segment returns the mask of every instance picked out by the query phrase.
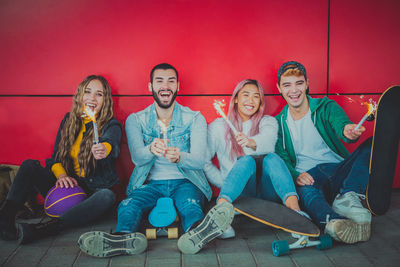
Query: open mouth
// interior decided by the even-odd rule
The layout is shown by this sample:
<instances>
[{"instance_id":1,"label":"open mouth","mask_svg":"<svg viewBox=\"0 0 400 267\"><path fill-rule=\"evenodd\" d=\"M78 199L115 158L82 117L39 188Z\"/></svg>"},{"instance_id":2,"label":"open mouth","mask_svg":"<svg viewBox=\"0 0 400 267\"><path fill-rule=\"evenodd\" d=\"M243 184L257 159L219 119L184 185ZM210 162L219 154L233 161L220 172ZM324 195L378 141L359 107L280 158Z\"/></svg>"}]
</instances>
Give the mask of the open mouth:
<instances>
[{"instance_id":1,"label":"open mouth","mask_svg":"<svg viewBox=\"0 0 400 267\"><path fill-rule=\"evenodd\" d=\"M301 94L297 94L295 95L288 95L288 98L293 101L295 102L299 101Z\"/></svg>"},{"instance_id":2,"label":"open mouth","mask_svg":"<svg viewBox=\"0 0 400 267\"><path fill-rule=\"evenodd\" d=\"M84 105L88 107L92 110L93 113L95 111L96 105L95 104L87 103Z\"/></svg>"},{"instance_id":3,"label":"open mouth","mask_svg":"<svg viewBox=\"0 0 400 267\"><path fill-rule=\"evenodd\" d=\"M249 111L252 111L254 108L254 106L252 105L244 105L245 109Z\"/></svg>"},{"instance_id":4,"label":"open mouth","mask_svg":"<svg viewBox=\"0 0 400 267\"><path fill-rule=\"evenodd\" d=\"M172 96L173 94L172 90L160 90L158 94L159 95L159 99L163 102L168 102Z\"/></svg>"}]
</instances>

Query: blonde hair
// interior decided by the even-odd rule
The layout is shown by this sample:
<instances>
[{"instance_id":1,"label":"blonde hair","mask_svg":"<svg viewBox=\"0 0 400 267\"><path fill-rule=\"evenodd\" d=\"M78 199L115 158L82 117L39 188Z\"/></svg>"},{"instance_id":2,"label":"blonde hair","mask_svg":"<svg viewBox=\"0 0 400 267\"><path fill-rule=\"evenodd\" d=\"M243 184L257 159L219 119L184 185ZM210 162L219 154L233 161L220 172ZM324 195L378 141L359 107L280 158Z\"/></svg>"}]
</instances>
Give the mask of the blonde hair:
<instances>
[{"instance_id":1,"label":"blonde hair","mask_svg":"<svg viewBox=\"0 0 400 267\"><path fill-rule=\"evenodd\" d=\"M290 68L288 69L283 73L282 74L281 76L287 77L288 76L294 76L298 77L300 76L304 76L304 74L301 70L297 69ZM290 67L292 66L287 66Z\"/></svg>"},{"instance_id":2,"label":"blonde hair","mask_svg":"<svg viewBox=\"0 0 400 267\"><path fill-rule=\"evenodd\" d=\"M61 132L61 139L58 146L56 157L61 163L69 175L74 174L74 168L72 159L70 155L70 151L82 126L83 122L82 116L84 107L83 107L82 102L83 96L86 88L91 81L96 80L102 83L104 91L103 98L104 98L102 107L97 117L97 123L99 134L101 137L104 126L113 118L113 103L111 89L110 85L104 77L96 75L90 75L83 80L78 86L77 91L73 98L73 106L65 123ZM82 171L77 175L81 175L83 169L85 176L95 169L95 160L91 151L93 144L94 134L93 127L86 131L86 133L82 139L78 155L78 162Z\"/></svg>"}]
</instances>

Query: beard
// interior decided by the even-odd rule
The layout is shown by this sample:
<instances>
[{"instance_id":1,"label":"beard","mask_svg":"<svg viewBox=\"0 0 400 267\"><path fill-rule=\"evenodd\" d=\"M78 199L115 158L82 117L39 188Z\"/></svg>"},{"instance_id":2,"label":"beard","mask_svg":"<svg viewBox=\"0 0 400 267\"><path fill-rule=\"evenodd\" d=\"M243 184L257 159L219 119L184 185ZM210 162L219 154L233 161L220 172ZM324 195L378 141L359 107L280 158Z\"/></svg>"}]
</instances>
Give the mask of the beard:
<instances>
[{"instance_id":1,"label":"beard","mask_svg":"<svg viewBox=\"0 0 400 267\"><path fill-rule=\"evenodd\" d=\"M160 108L167 109L172 106L172 105L174 102L177 95L177 89L173 94L170 102L166 104L162 103L157 94L152 87L152 94L154 99ZM173 91L171 90L167 90L171 92Z\"/></svg>"}]
</instances>

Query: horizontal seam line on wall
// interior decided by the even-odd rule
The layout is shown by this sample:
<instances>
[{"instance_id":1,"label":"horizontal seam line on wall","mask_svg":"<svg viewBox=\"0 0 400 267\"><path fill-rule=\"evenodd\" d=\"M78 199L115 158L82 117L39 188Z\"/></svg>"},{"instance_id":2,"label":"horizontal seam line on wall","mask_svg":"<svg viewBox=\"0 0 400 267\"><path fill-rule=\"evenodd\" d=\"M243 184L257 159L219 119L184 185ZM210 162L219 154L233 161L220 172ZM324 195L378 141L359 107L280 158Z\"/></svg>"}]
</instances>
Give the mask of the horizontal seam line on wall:
<instances>
[{"instance_id":1,"label":"horizontal seam line on wall","mask_svg":"<svg viewBox=\"0 0 400 267\"><path fill-rule=\"evenodd\" d=\"M310 95L314 95L316 96L320 95L327 96L325 95L332 96L337 96L356 95L380 95L383 93L331 93L327 94L323 93L316 94L310 93ZM39 95L41 94L35 95L11 95L3 94L5 95L0 95L0 97L72 97L75 95ZM203 94L199 95L195 94L182 94L177 96L182 97L208 97L213 96L217 97L224 96L231 96L231 94ZM116 97L152 97L152 95L131 95L127 94L117 95L114 94L111 96ZM280 94L264 94L264 96L280 96Z\"/></svg>"}]
</instances>

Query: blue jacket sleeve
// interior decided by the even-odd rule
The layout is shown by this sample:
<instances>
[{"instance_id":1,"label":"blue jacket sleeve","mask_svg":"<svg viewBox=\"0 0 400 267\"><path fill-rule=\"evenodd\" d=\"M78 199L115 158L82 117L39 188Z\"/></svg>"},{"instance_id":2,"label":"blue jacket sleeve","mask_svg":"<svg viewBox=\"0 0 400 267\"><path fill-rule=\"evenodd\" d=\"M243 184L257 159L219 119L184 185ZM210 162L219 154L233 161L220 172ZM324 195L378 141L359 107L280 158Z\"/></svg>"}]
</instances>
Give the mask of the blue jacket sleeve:
<instances>
[{"instance_id":1,"label":"blue jacket sleeve","mask_svg":"<svg viewBox=\"0 0 400 267\"><path fill-rule=\"evenodd\" d=\"M207 153L207 124L205 119L199 112L194 116L190 131L190 152L180 152L180 160L177 165L182 168L189 169L202 169L206 161Z\"/></svg>"},{"instance_id":2,"label":"blue jacket sleeve","mask_svg":"<svg viewBox=\"0 0 400 267\"><path fill-rule=\"evenodd\" d=\"M141 128L136 114L133 113L127 118L125 126L128 144L129 149L132 161L136 166L140 166L144 165L148 163L154 159L155 155L150 152L149 145L145 147L145 145Z\"/></svg>"}]
</instances>

